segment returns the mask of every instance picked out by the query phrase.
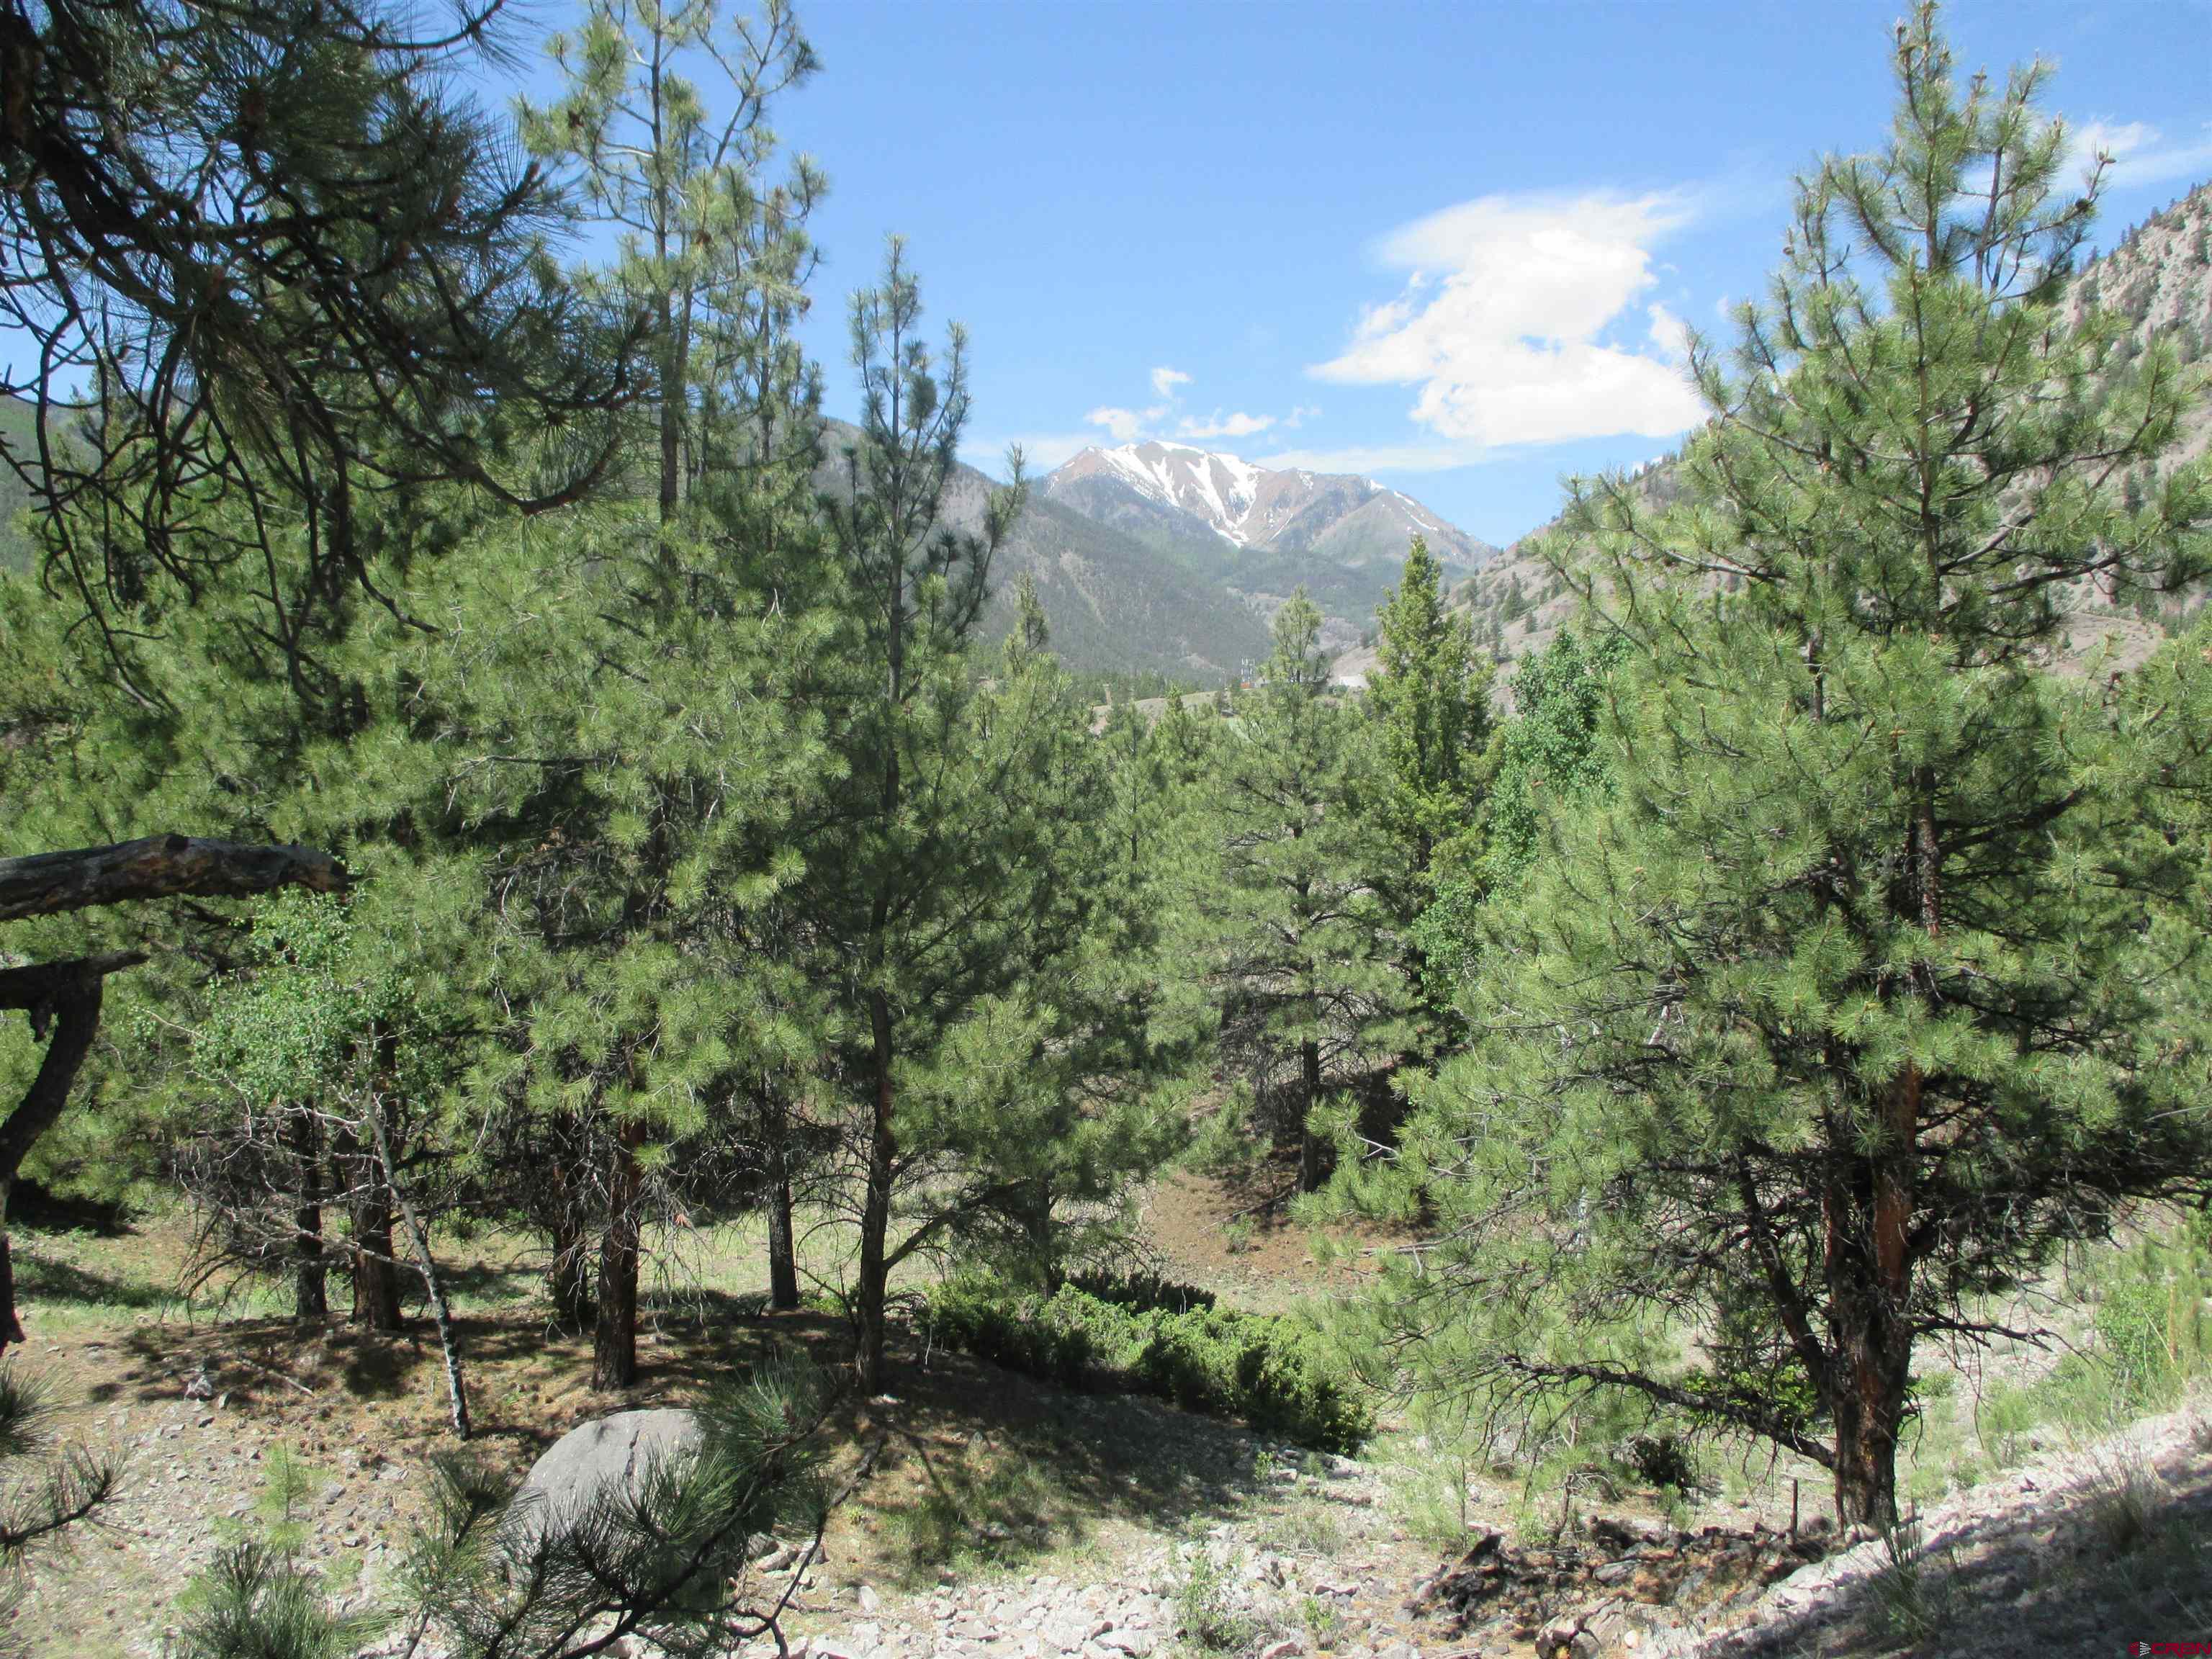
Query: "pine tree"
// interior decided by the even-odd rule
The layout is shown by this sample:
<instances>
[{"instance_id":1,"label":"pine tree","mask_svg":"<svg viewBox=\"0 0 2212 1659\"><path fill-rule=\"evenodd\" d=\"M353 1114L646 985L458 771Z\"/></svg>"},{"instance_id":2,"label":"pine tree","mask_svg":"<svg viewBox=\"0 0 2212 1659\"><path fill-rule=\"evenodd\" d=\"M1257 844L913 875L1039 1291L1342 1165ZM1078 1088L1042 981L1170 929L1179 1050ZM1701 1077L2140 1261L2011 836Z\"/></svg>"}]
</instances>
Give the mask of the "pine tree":
<instances>
[{"instance_id":1,"label":"pine tree","mask_svg":"<svg viewBox=\"0 0 2212 1659\"><path fill-rule=\"evenodd\" d=\"M1358 805L1382 830L1377 864L1370 874L1389 935L1377 945L1395 957L1410 994L1427 1004L1416 1047L1430 1054L1437 1049L1452 1019L1448 998L1436 996L1416 923L1437 895L1440 872L1457 863L1449 849L1477 842L1491 730L1489 664L1478 661L1469 614L1447 608L1440 568L1421 538L1413 538L1401 579L1378 611L1377 666L1369 683L1366 702L1379 743L1378 769L1367 798Z\"/></svg>"},{"instance_id":2,"label":"pine tree","mask_svg":"<svg viewBox=\"0 0 2212 1659\"><path fill-rule=\"evenodd\" d=\"M2162 347L2104 383L2125 322L2098 313L2069 329L2058 303L2092 204L2055 189L2065 135L2036 113L2043 70L1959 83L1931 5L1899 31L1896 125L1881 152L1826 163L1805 179L1771 303L1745 310L1735 375L1702 343L1693 356L1714 421L1685 453L1682 501L1656 507L1621 477L1577 490L1569 520L1608 580L1571 574L1639 655L1634 690L1601 710L1611 794L1548 820L1544 849L1515 891L1483 914L1466 1006L1483 1039L1439 1080L1408 1139L1407 1173L1437 1198L1445 1247L1395 1292L1451 1380L1525 1414L1617 1398L1771 1440L1830 1468L1843 1519L1889 1526L1918 1344L1984 1339L2004 1328L2001 1294L2029 1281L2068 1241L2106 1231L2130 1200L2202 1190L2212 1139L2204 1109L2203 931L2168 911L2188 890L2166 838L2147 830L2115 714L2045 672L2064 592L2091 579L2166 586L2202 574L2210 500L2203 465L2173 470L2134 514L2107 483L2170 443L2193 388Z\"/></svg>"},{"instance_id":3,"label":"pine tree","mask_svg":"<svg viewBox=\"0 0 2212 1659\"><path fill-rule=\"evenodd\" d=\"M1218 884L1194 896L1204 954L1221 999L1224 1046L1251 1060L1261 1116L1297 1137L1302 1190L1317 1190L1327 1173L1334 1096L1385 1066L1404 1037L1405 988L1386 951L1382 901L1368 880L1382 862L1370 823L1352 805L1364 793L1367 749L1357 712L1328 696L1328 659L1320 645L1320 615L1301 589L1275 615L1273 652L1231 736L1222 742L1213 817L1222 850Z\"/></svg>"},{"instance_id":4,"label":"pine tree","mask_svg":"<svg viewBox=\"0 0 2212 1659\"><path fill-rule=\"evenodd\" d=\"M852 340L864 398L860 436L846 449L840 491L825 498L850 601L831 735L842 774L806 839L803 900L811 977L836 988L859 1247L852 1296L861 1386L878 1388L884 1372L890 1276L919 1252L961 1238L993 1236L1049 1273L1051 1205L1101 1194L1163 1137L1142 1132L1143 1091L1093 1091L1108 1052L1127 1060L1127 998L1086 947L1102 904L1101 764L1086 707L1048 651L1043 613L1030 593L996 670L987 676L975 637L995 554L1023 498L1018 456L1013 487L990 498L972 529L951 516L957 445L969 411L964 338L956 328L941 359L921 339L920 292L894 240L882 283L854 301Z\"/></svg>"},{"instance_id":5,"label":"pine tree","mask_svg":"<svg viewBox=\"0 0 2212 1659\"><path fill-rule=\"evenodd\" d=\"M627 0L590 0L577 31L553 37L547 49L568 82L563 97L546 106L523 106L522 133L532 153L574 172L586 216L621 236L619 262L584 279L585 291L611 293L621 310L646 317L642 343L654 367L653 481L660 521L672 520L690 477L717 461L716 448L739 441L739 459L772 462L778 436L811 445L811 430L786 434L770 422L764 447L744 422L708 434L703 426L737 404L756 415L781 409L791 392L775 380L798 373L787 336L815 259L803 227L823 188L819 173L802 157L779 185L764 179L778 142L767 118L771 102L811 77L817 63L785 0L768 0L758 17L726 12L718 0L636 5ZM711 100L691 76L702 71L713 77Z\"/></svg>"},{"instance_id":6,"label":"pine tree","mask_svg":"<svg viewBox=\"0 0 2212 1659\"><path fill-rule=\"evenodd\" d=\"M450 38L420 32L410 10L364 0L258 0L213 9L161 0L110 3L0 3L0 58L8 89L0 146L0 244L11 277L0 292L0 314L29 343L23 378L0 377L0 394L25 397L37 411L33 451L0 446L32 498L55 580L78 596L123 672L141 603L162 588L192 595L228 568L258 586L268 608L260 641L307 690L320 676L319 617L363 589L391 600L377 571L377 495L432 480L456 481L520 508L552 507L592 488L614 455L611 415L630 398L628 321L580 303L542 251L560 203L540 172L513 167L501 127L458 94L454 64L485 50L496 8L465 15ZM140 701L164 702L168 688L134 680ZM530 435L529 466L514 467L515 434Z\"/></svg>"}]
</instances>

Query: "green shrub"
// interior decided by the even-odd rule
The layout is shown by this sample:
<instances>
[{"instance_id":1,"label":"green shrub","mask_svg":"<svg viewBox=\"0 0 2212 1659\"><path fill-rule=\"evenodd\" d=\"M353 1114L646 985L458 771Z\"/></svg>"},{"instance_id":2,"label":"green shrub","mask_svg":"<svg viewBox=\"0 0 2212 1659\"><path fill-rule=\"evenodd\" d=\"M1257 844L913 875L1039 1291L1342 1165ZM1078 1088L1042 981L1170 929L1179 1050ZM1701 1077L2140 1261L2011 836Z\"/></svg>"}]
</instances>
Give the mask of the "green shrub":
<instances>
[{"instance_id":1,"label":"green shrub","mask_svg":"<svg viewBox=\"0 0 2212 1659\"><path fill-rule=\"evenodd\" d=\"M1127 1306L1068 1284L1052 1296L1020 1292L979 1274L945 1280L930 1293L928 1322L933 1340L1064 1387L1147 1393L1194 1412L1241 1419L1256 1429L1326 1450L1354 1451L1373 1429L1372 1413L1347 1376L1327 1357L1317 1330L1289 1316L1241 1313L1208 1306L1169 1311L1160 1280L1131 1293Z\"/></svg>"},{"instance_id":2,"label":"green shrub","mask_svg":"<svg viewBox=\"0 0 2212 1659\"><path fill-rule=\"evenodd\" d=\"M1212 1310L1218 1304L1214 1293L1200 1287L1183 1284L1148 1271L1098 1271L1082 1272L1068 1277L1066 1285L1099 1300L1137 1312L1163 1311L1178 1313L1194 1310Z\"/></svg>"}]
</instances>

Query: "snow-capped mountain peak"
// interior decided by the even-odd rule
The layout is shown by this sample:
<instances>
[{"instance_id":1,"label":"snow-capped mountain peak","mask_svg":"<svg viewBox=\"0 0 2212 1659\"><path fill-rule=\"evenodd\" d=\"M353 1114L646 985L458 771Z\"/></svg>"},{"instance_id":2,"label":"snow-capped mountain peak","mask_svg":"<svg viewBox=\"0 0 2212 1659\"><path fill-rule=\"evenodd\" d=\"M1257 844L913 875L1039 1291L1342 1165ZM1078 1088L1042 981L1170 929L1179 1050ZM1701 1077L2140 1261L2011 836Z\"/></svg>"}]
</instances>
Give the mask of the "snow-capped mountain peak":
<instances>
[{"instance_id":1,"label":"snow-capped mountain peak","mask_svg":"<svg viewBox=\"0 0 2212 1659\"><path fill-rule=\"evenodd\" d=\"M1061 470L1074 477L1104 471L1149 498L1203 520L1226 539L1242 545L1253 544L1250 520L1264 481L1273 475L1235 456L1212 453L1182 443L1158 440L1107 449L1086 449Z\"/></svg>"},{"instance_id":2,"label":"snow-capped mountain peak","mask_svg":"<svg viewBox=\"0 0 2212 1659\"><path fill-rule=\"evenodd\" d=\"M1043 479L1041 494L1098 520L1151 534L1195 535L1220 550L1250 580L1261 580L1255 556L1300 556L1316 566L1316 580L1325 580L1325 571L1385 564L1395 573L1414 535L1425 537L1433 553L1446 565L1473 569L1494 550L1451 526L1431 509L1369 477L1261 466L1239 457L1164 439L1086 449Z\"/></svg>"}]
</instances>

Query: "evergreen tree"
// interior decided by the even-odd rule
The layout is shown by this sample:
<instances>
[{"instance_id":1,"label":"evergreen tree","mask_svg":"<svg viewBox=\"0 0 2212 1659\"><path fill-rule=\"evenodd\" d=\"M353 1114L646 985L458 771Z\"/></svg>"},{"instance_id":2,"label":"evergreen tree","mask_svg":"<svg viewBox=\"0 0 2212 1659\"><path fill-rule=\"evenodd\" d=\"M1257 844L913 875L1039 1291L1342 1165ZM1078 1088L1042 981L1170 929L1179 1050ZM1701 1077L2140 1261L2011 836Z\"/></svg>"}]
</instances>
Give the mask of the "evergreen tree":
<instances>
[{"instance_id":1,"label":"evergreen tree","mask_svg":"<svg viewBox=\"0 0 2212 1659\"><path fill-rule=\"evenodd\" d=\"M497 7L462 15L451 35L422 33L408 9L352 0L258 0L214 8L153 0L118 3L0 3L0 52L9 90L0 154L1 314L29 345L23 378L0 377L0 395L23 395L37 411L33 443L0 450L33 496L53 574L117 651L146 623L133 610L159 585L196 592L226 568L252 582L267 610L258 642L308 690L319 677L319 615L362 587L391 600L375 570L378 492L447 479L521 507L550 507L591 488L612 457L607 416L629 397L626 325L579 305L543 252L560 206L542 174L511 166L502 132L457 93L453 66L483 50ZM529 466L512 467L515 433L533 438ZM141 701L163 701L168 689L134 679Z\"/></svg>"},{"instance_id":2,"label":"evergreen tree","mask_svg":"<svg viewBox=\"0 0 2212 1659\"><path fill-rule=\"evenodd\" d=\"M1439 565L1418 536L1412 543L1400 584L1389 591L1378 613L1377 666L1368 684L1368 702L1378 726L1382 776L1372 808L1395 849L1395 865L1405 873L1391 882L1392 907L1408 920L1428 898L1437 848L1468 832L1480 795L1480 770L1491 729L1488 668L1477 663L1469 614L1447 606Z\"/></svg>"},{"instance_id":3,"label":"evergreen tree","mask_svg":"<svg viewBox=\"0 0 2212 1659\"><path fill-rule=\"evenodd\" d=\"M818 172L802 157L781 185L764 179L778 140L767 118L771 102L811 76L817 61L785 0L768 0L757 18L725 11L718 1L590 0L576 33L555 35L547 48L568 83L554 104L523 107L522 134L534 154L573 170L586 216L621 236L618 263L584 279L585 291L613 295L621 311L645 317L643 346L654 368L653 484L660 521L673 520L689 478L709 465L730 465L729 445L750 465L774 465L779 441L811 449L812 429L722 424L708 443L705 425L738 404L757 417L779 412L792 399L787 380L803 374L788 331L815 258L803 227L823 186ZM700 70L714 78L714 100L690 76Z\"/></svg>"},{"instance_id":4,"label":"evergreen tree","mask_svg":"<svg viewBox=\"0 0 2212 1659\"><path fill-rule=\"evenodd\" d=\"M1990 1337L2005 1324L1994 1297L2031 1280L2068 1241L2106 1231L2130 1200L2202 1190L2207 1158L2201 970L2186 960L2203 935L2168 915L2187 882L2121 762L2126 723L2045 672L2065 592L2092 578L2166 586L2203 571L2209 494L2203 465L2173 470L2134 514L2106 484L2170 444L2194 389L2163 347L2101 385L2125 322L2098 313L2069 329L2058 304L2091 203L2053 190L2066 137L2037 114L2042 69L1960 84L1929 4L1899 31L1896 125L1881 152L1826 163L1805 180L1771 303L1745 311L1735 376L1702 344L1692 355L1714 420L1685 454L1683 501L1656 507L1620 477L1577 491L1570 516L1609 582L1571 574L1642 656L1636 691L1601 710L1611 797L1555 817L1521 886L1482 915L1467 1006L1483 1041L1442 1078L1408 1138L1407 1172L1437 1201L1443 1245L1392 1291L1444 1375L1527 1413L1616 1397L1772 1440L1830 1468L1843 1519L1888 1526L1917 1344Z\"/></svg>"},{"instance_id":5,"label":"evergreen tree","mask_svg":"<svg viewBox=\"0 0 2212 1659\"><path fill-rule=\"evenodd\" d=\"M1327 1175L1332 1094L1382 1069L1404 1040L1405 988L1386 950L1382 901L1368 879L1382 864L1374 827L1352 805L1365 793L1366 746L1358 713L1328 696L1328 659L1320 645L1320 614L1300 589L1277 613L1262 685L1243 704L1234 735L1222 743L1213 817L1222 850L1218 884L1194 896L1206 957L1221 999L1223 1044L1251 1061L1261 1117L1295 1134L1300 1146L1300 1188L1315 1191Z\"/></svg>"},{"instance_id":6,"label":"evergreen tree","mask_svg":"<svg viewBox=\"0 0 2212 1659\"><path fill-rule=\"evenodd\" d=\"M859 1238L852 1295L862 1386L878 1387L884 1371L889 1280L904 1262L963 1233L998 1231L1051 1271L1041 1236L1058 1199L1098 1196L1162 1137L1133 1131L1123 1110L1145 1111L1143 1091L1091 1090L1131 1013L1127 996L1085 948L1101 903L1100 766L1086 708L1045 647L1043 616L1030 594L996 673L983 678L975 647L993 558L1020 505L1021 483L992 498L972 529L951 518L957 444L968 412L964 338L956 328L942 360L920 337L920 293L895 240L882 284L854 298L852 335L864 401L859 438L846 450L841 490L824 499L851 599L832 735L842 775L805 842L804 911L811 978L836 988Z\"/></svg>"},{"instance_id":7,"label":"evergreen tree","mask_svg":"<svg viewBox=\"0 0 2212 1659\"><path fill-rule=\"evenodd\" d=\"M1382 831L1370 882L1382 901L1377 913L1389 932L1376 947L1395 957L1411 997L1426 1004L1414 1044L1426 1054L1439 1048L1453 1020L1448 995L1436 995L1416 923L1437 895L1440 872L1456 862L1450 850L1477 842L1491 725L1489 664L1478 661L1469 614L1448 609L1440 568L1421 538L1413 538L1401 578L1378 612L1377 667L1368 686L1367 706L1379 742L1378 766L1367 799L1358 804Z\"/></svg>"}]
</instances>

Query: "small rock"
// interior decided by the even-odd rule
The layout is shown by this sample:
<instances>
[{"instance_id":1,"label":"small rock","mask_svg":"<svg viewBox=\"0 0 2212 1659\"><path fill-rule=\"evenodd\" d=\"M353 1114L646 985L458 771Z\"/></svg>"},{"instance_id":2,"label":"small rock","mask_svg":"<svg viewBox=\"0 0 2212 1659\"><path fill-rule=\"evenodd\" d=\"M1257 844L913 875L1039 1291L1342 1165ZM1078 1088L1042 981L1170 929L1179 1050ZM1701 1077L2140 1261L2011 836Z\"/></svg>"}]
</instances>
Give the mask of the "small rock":
<instances>
[{"instance_id":1,"label":"small rock","mask_svg":"<svg viewBox=\"0 0 2212 1659\"><path fill-rule=\"evenodd\" d=\"M1303 1643L1297 1638L1288 1638L1275 1642L1261 1650L1256 1659L1288 1659L1303 1652Z\"/></svg>"},{"instance_id":2,"label":"small rock","mask_svg":"<svg viewBox=\"0 0 2212 1659\"><path fill-rule=\"evenodd\" d=\"M859 1606L863 1613L872 1613L878 1611L880 1606L880 1597L872 1586L863 1584L859 1587L857 1596Z\"/></svg>"}]
</instances>

